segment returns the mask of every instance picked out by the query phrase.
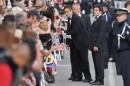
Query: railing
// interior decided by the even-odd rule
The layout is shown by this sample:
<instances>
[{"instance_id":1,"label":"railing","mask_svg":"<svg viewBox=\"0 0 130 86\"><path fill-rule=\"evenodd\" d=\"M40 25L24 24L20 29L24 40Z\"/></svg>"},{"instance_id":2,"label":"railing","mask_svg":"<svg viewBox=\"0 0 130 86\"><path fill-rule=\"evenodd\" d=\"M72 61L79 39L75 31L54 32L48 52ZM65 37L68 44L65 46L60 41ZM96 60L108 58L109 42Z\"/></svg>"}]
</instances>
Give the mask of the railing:
<instances>
[{"instance_id":1,"label":"railing","mask_svg":"<svg viewBox=\"0 0 130 86\"><path fill-rule=\"evenodd\" d=\"M122 0L124 1L118 0L116 0L115 3L115 7L118 8L124 8L124 4L125 4L127 0Z\"/></svg>"}]
</instances>

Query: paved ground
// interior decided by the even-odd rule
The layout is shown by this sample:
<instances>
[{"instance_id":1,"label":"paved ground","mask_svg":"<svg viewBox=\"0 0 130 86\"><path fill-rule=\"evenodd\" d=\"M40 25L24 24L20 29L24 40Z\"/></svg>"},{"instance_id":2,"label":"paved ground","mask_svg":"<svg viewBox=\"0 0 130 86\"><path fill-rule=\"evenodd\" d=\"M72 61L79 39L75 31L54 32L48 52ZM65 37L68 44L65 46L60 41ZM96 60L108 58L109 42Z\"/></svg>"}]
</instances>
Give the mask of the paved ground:
<instances>
[{"instance_id":1,"label":"paved ground","mask_svg":"<svg viewBox=\"0 0 130 86\"><path fill-rule=\"evenodd\" d=\"M71 71L70 62L69 57L70 59L69 54L69 50L66 54L65 52L65 59L60 62L59 63L58 61L59 65L57 69L58 73L55 77L56 78L56 82L53 84L49 84L46 86L93 86L88 84L89 83L77 82L73 82L68 80L69 76L70 78ZM121 76L117 76L116 74L115 65L114 63L109 63L109 67L106 71L105 69L105 85L103 86L123 86L123 84ZM91 71L92 77L94 80L94 68L92 59L91 52L89 52L89 59Z\"/></svg>"}]
</instances>

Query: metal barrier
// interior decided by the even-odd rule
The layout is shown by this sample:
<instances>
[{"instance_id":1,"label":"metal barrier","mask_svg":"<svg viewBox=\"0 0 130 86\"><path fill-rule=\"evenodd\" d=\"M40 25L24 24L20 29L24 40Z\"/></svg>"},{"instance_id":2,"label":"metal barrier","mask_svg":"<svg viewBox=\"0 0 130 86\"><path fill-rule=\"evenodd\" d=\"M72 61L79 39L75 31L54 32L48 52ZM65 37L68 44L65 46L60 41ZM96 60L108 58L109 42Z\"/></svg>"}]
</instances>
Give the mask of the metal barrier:
<instances>
[{"instance_id":1,"label":"metal barrier","mask_svg":"<svg viewBox=\"0 0 130 86\"><path fill-rule=\"evenodd\" d=\"M124 8L124 4L128 1L126 0L122 0L124 1L115 1L115 7L118 8Z\"/></svg>"}]
</instances>

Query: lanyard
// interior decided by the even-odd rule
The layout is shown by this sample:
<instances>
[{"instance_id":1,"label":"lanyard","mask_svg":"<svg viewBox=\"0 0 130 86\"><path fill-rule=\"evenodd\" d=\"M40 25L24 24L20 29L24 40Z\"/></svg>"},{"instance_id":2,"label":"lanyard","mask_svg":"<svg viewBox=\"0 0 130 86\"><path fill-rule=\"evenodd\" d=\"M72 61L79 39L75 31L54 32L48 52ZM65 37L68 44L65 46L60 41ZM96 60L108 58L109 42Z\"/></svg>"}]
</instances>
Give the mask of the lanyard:
<instances>
[{"instance_id":1,"label":"lanyard","mask_svg":"<svg viewBox=\"0 0 130 86\"><path fill-rule=\"evenodd\" d=\"M102 15L105 16L106 20L107 23L108 21L108 17L106 13L106 12Z\"/></svg>"},{"instance_id":2,"label":"lanyard","mask_svg":"<svg viewBox=\"0 0 130 86\"><path fill-rule=\"evenodd\" d=\"M124 34L127 26L130 30L130 26L125 22L125 25L124 26L121 34L117 34L118 40L118 49L120 49L120 41L121 37L123 39L125 39L125 34Z\"/></svg>"}]
</instances>

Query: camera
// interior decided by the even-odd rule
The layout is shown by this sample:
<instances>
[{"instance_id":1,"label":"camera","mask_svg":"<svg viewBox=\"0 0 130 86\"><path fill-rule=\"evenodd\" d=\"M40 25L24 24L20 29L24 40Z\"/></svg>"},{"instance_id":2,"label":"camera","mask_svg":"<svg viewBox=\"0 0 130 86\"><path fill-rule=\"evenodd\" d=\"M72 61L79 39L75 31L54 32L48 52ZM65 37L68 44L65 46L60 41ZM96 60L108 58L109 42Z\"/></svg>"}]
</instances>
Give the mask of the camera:
<instances>
[{"instance_id":1,"label":"camera","mask_svg":"<svg viewBox=\"0 0 130 86\"><path fill-rule=\"evenodd\" d=\"M27 0L25 0L24 3L26 6L27 8L29 4L29 1Z\"/></svg>"},{"instance_id":2,"label":"camera","mask_svg":"<svg viewBox=\"0 0 130 86\"><path fill-rule=\"evenodd\" d=\"M48 6L50 6L51 2L51 0L46 0L47 7Z\"/></svg>"}]
</instances>

